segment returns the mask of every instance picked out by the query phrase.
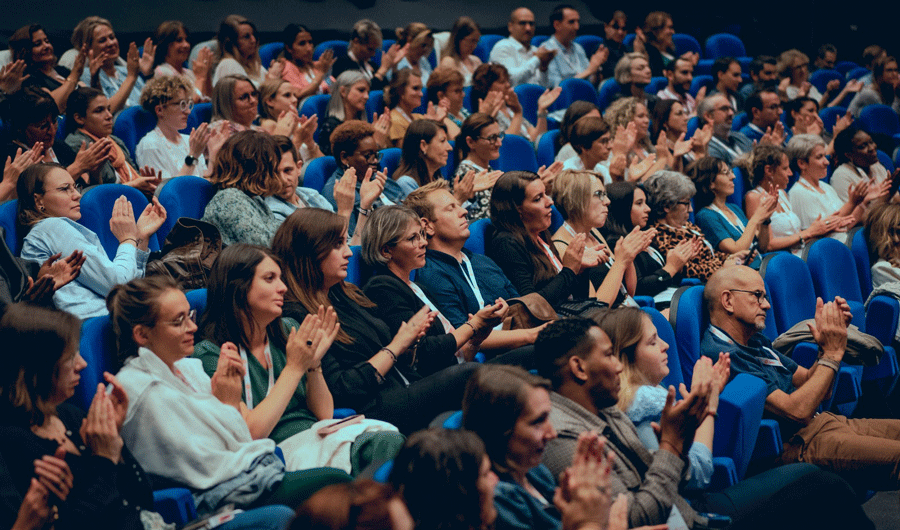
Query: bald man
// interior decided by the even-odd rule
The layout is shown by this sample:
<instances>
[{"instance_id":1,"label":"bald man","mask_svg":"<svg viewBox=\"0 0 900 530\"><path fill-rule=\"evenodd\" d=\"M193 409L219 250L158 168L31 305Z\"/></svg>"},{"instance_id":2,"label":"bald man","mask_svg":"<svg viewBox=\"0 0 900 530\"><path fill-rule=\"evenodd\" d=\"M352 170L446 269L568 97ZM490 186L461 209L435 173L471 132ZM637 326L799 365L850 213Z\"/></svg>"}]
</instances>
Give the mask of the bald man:
<instances>
[{"instance_id":1,"label":"bald man","mask_svg":"<svg viewBox=\"0 0 900 530\"><path fill-rule=\"evenodd\" d=\"M548 66L557 52L543 47L535 47L531 45L531 40L535 34L535 17L532 11L525 7L520 7L511 12L508 24L509 37L496 43L490 54L490 61L505 66L509 72L510 84L514 87L521 84L530 83L549 87L547 74Z\"/></svg>"},{"instance_id":2,"label":"bald man","mask_svg":"<svg viewBox=\"0 0 900 530\"><path fill-rule=\"evenodd\" d=\"M755 270L741 265L722 268L709 279L704 291L704 297L710 316L710 327L706 330L701 346L701 354L717 359L720 352L730 352L732 374L747 373L761 378L767 384L766 415L779 421L784 442L783 462L809 462L842 475L853 485L864 489L893 490L900 488L900 419L851 419L828 412L818 413L817 408L830 391L846 349L849 306L840 297L827 304L818 299L814 324L809 327L821 352L815 364L807 370L773 349L769 340L759 332L765 328L766 312L770 307L763 279Z\"/></svg>"}]
</instances>

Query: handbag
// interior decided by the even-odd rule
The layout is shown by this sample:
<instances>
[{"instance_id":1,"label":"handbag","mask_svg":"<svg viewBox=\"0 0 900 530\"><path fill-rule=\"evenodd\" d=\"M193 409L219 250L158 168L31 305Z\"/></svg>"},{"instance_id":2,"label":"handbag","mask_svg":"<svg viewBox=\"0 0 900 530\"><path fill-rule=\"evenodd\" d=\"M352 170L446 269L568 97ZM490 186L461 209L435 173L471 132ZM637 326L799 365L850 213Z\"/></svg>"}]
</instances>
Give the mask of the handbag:
<instances>
[{"instance_id":1,"label":"handbag","mask_svg":"<svg viewBox=\"0 0 900 530\"><path fill-rule=\"evenodd\" d=\"M537 293L532 293L515 298L507 300L509 306L509 310L503 322L503 330L526 329L533 328L557 319L558 317L552 306L548 303L544 297Z\"/></svg>"},{"instance_id":2,"label":"handbag","mask_svg":"<svg viewBox=\"0 0 900 530\"><path fill-rule=\"evenodd\" d=\"M218 228L209 223L191 218L181 217L166 238L163 246L159 252L152 253L146 269L146 276L159 275L167 275L178 281L184 291L206 287L211 269L223 247L221 236Z\"/></svg>"}]
</instances>

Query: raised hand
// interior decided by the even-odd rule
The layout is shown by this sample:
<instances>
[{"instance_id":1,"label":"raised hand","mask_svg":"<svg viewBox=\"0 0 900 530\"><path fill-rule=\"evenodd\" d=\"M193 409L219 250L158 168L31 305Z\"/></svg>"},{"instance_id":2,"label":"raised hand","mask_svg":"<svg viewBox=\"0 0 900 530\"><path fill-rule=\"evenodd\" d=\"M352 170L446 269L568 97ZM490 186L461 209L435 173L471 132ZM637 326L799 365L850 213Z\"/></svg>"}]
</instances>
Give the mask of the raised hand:
<instances>
[{"instance_id":1,"label":"raised hand","mask_svg":"<svg viewBox=\"0 0 900 530\"><path fill-rule=\"evenodd\" d=\"M337 210L340 214L349 216L352 212L356 197L356 190L357 178L355 168L349 166L337 180L335 184L333 193L337 207ZM366 177L370 177L371 173L371 169L367 171ZM361 202L360 207L367 208Z\"/></svg>"},{"instance_id":2,"label":"raised hand","mask_svg":"<svg viewBox=\"0 0 900 530\"><path fill-rule=\"evenodd\" d=\"M832 131L833 136L836 137L840 132L844 130L848 127L853 123L853 117L848 110L845 114L837 119L833 128Z\"/></svg>"},{"instance_id":3,"label":"raised hand","mask_svg":"<svg viewBox=\"0 0 900 530\"><path fill-rule=\"evenodd\" d=\"M195 60L191 64L191 68L195 76L198 80L207 79L209 76L211 65L213 61L213 54L211 49L207 47L201 47Z\"/></svg>"},{"instance_id":4,"label":"raised hand","mask_svg":"<svg viewBox=\"0 0 900 530\"><path fill-rule=\"evenodd\" d=\"M552 190L552 187L555 180L563 170L564 164L560 161L556 161L548 167L542 166L539 168L537 173L543 182L546 190Z\"/></svg>"},{"instance_id":5,"label":"raised hand","mask_svg":"<svg viewBox=\"0 0 900 530\"><path fill-rule=\"evenodd\" d=\"M474 175L473 188L475 192L479 192L492 189L497 180L502 176L503 172L498 170L497 171L483 170Z\"/></svg>"},{"instance_id":6,"label":"raised hand","mask_svg":"<svg viewBox=\"0 0 900 530\"><path fill-rule=\"evenodd\" d=\"M360 186L360 206L367 209L371 207L378 199L381 196L388 178L386 166L382 171L373 172L369 168Z\"/></svg>"},{"instance_id":7,"label":"raised hand","mask_svg":"<svg viewBox=\"0 0 900 530\"><path fill-rule=\"evenodd\" d=\"M272 134L284 136L291 138L294 134L298 118L298 115L295 109L282 111L276 121Z\"/></svg>"},{"instance_id":8,"label":"raised hand","mask_svg":"<svg viewBox=\"0 0 900 530\"><path fill-rule=\"evenodd\" d=\"M104 372L104 380L112 386L112 390L108 395L113 411L113 415L117 428L120 433L126 417L129 400L126 391L117 378L109 372Z\"/></svg>"},{"instance_id":9,"label":"raised hand","mask_svg":"<svg viewBox=\"0 0 900 530\"><path fill-rule=\"evenodd\" d=\"M497 91L490 91L484 98L478 100L478 104L479 112L487 114L494 118L502 107L504 102L504 96L503 92Z\"/></svg>"},{"instance_id":10,"label":"raised hand","mask_svg":"<svg viewBox=\"0 0 900 530\"><path fill-rule=\"evenodd\" d=\"M435 121L440 122L446 117L447 113L447 107L439 105L435 106L434 103L429 101L427 107L425 118Z\"/></svg>"},{"instance_id":11,"label":"raised hand","mask_svg":"<svg viewBox=\"0 0 900 530\"><path fill-rule=\"evenodd\" d=\"M713 127L710 123L706 123L703 127L697 129L691 139L692 145L692 150L696 153L706 154L708 145L711 140L713 132Z\"/></svg>"},{"instance_id":12,"label":"raised hand","mask_svg":"<svg viewBox=\"0 0 900 530\"><path fill-rule=\"evenodd\" d=\"M80 430L81 437L94 455L105 457L115 463L119 463L121 456L121 450L124 444L117 425L117 414L103 384L98 384L97 389L86 418L84 420Z\"/></svg>"},{"instance_id":13,"label":"raised hand","mask_svg":"<svg viewBox=\"0 0 900 530\"><path fill-rule=\"evenodd\" d=\"M317 128L318 122L318 118L315 114L309 117L303 116L299 116L299 125L295 128L293 141L296 146L305 145L309 147L315 146L314 134Z\"/></svg>"},{"instance_id":14,"label":"raised hand","mask_svg":"<svg viewBox=\"0 0 900 530\"><path fill-rule=\"evenodd\" d=\"M758 143L763 144L767 143L776 146L780 146L784 143L785 134L784 127L781 121L779 120L774 127L769 127Z\"/></svg>"},{"instance_id":15,"label":"raised hand","mask_svg":"<svg viewBox=\"0 0 900 530\"><path fill-rule=\"evenodd\" d=\"M840 364L846 351L847 339L847 324L839 307L833 302L823 303L822 299L818 297L816 308L814 323L806 323L816 343L823 352L823 356Z\"/></svg>"},{"instance_id":16,"label":"raised hand","mask_svg":"<svg viewBox=\"0 0 900 530\"><path fill-rule=\"evenodd\" d=\"M136 43L131 42L126 56L126 61L127 75L131 77L136 77L140 68L140 55ZM105 61L107 62L116 60L115 58L105 54Z\"/></svg>"},{"instance_id":17,"label":"raised hand","mask_svg":"<svg viewBox=\"0 0 900 530\"><path fill-rule=\"evenodd\" d=\"M388 147L390 143L388 139L388 135L391 124L390 111L386 106L382 115L378 115L376 112L373 117L373 122L372 124L375 130L373 137L378 145L384 147Z\"/></svg>"},{"instance_id":18,"label":"raised hand","mask_svg":"<svg viewBox=\"0 0 900 530\"><path fill-rule=\"evenodd\" d=\"M211 379L211 390L214 396L221 402L239 409L241 401L242 382L245 372L245 368L238 352L237 346L230 342L225 342L221 348L216 370Z\"/></svg>"},{"instance_id":19,"label":"raised hand","mask_svg":"<svg viewBox=\"0 0 900 530\"><path fill-rule=\"evenodd\" d=\"M427 306L423 306L420 310L407 321L402 323L397 333L391 343L396 349L391 348L395 355L400 356L404 354L410 347L413 343L423 336L435 318L436 313L429 311Z\"/></svg>"},{"instance_id":20,"label":"raised hand","mask_svg":"<svg viewBox=\"0 0 900 530\"><path fill-rule=\"evenodd\" d=\"M71 255L66 258L61 260L61 252L51 256L43 263L38 273L38 279L43 279L46 275L51 281L52 290L57 290L68 283L77 278L86 259L82 251L76 250Z\"/></svg>"},{"instance_id":21,"label":"raised hand","mask_svg":"<svg viewBox=\"0 0 900 530\"><path fill-rule=\"evenodd\" d=\"M146 77L150 77L153 73L153 65L156 46L151 38L148 37L145 41L142 52L139 59L139 67L142 74Z\"/></svg>"},{"instance_id":22,"label":"raised hand","mask_svg":"<svg viewBox=\"0 0 900 530\"><path fill-rule=\"evenodd\" d=\"M22 81L28 77L23 75L26 67L25 61L20 59L10 63L0 68L0 91L10 94L17 91L21 86Z\"/></svg>"},{"instance_id":23,"label":"raised hand","mask_svg":"<svg viewBox=\"0 0 900 530\"><path fill-rule=\"evenodd\" d=\"M628 169L628 177L630 181L635 182L640 181L649 176L649 170L653 167L656 162L656 154L651 154L642 160L632 163Z\"/></svg>"},{"instance_id":24,"label":"raised hand","mask_svg":"<svg viewBox=\"0 0 900 530\"><path fill-rule=\"evenodd\" d=\"M672 150L672 154L675 158L679 158L685 155L691 151L693 146L692 140L685 140L685 133L681 133L677 140L676 140Z\"/></svg>"},{"instance_id":25,"label":"raised hand","mask_svg":"<svg viewBox=\"0 0 900 530\"><path fill-rule=\"evenodd\" d=\"M522 107L519 100L517 95L513 89L509 88L506 92L504 96L504 101L506 105L509 109L513 111L514 115L518 115L522 113Z\"/></svg>"},{"instance_id":26,"label":"raised hand","mask_svg":"<svg viewBox=\"0 0 900 530\"><path fill-rule=\"evenodd\" d=\"M616 261L621 261L625 264L632 263L637 256L646 249L652 241L653 236L642 232L639 226L635 226L630 233L624 237L619 239L615 245L614 254Z\"/></svg>"},{"instance_id":27,"label":"raised hand","mask_svg":"<svg viewBox=\"0 0 900 530\"><path fill-rule=\"evenodd\" d=\"M599 69L607 60L609 56L609 50L605 46L601 44L594 53L591 57L589 61L589 66L594 70Z\"/></svg>"},{"instance_id":28,"label":"raised hand","mask_svg":"<svg viewBox=\"0 0 900 530\"><path fill-rule=\"evenodd\" d=\"M537 105L538 113L545 112L558 98L561 93L561 87L556 87L554 88L545 90L538 99Z\"/></svg>"},{"instance_id":29,"label":"raised hand","mask_svg":"<svg viewBox=\"0 0 900 530\"><path fill-rule=\"evenodd\" d=\"M686 264L696 255L696 248L694 243L695 239L684 239L674 247L669 250L666 255L666 265L671 266L672 270L681 271Z\"/></svg>"},{"instance_id":30,"label":"raised hand","mask_svg":"<svg viewBox=\"0 0 900 530\"><path fill-rule=\"evenodd\" d=\"M321 362L321 357L316 357L319 352L318 346L323 337L322 328L322 321L325 316L325 309L320 304L318 314L307 314L299 328L292 328L289 334L285 352L286 356L286 367L298 370L302 373L309 369L318 368Z\"/></svg>"},{"instance_id":31,"label":"raised hand","mask_svg":"<svg viewBox=\"0 0 900 530\"><path fill-rule=\"evenodd\" d=\"M582 528L605 528L610 515L611 498L610 493L610 483L611 463L614 459L614 454L605 452L605 439L599 438L596 432L589 431L579 434L572 465L561 474L559 485L554 494L553 502L562 514L562 528L576 530Z\"/></svg>"},{"instance_id":32,"label":"raised hand","mask_svg":"<svg viewBox=\"0 0 900 530\"><path fill-rule=\"evenodd\" d=\"M709 413L708 406L710 380L697 382L689 394L684 384L680 384L680 393L685 398L676 403L674 386L669 387L665 405L657 428L660 436L660 449L665 449L681 457L685 456L692 443L696 429Z\"/></svg>"},{"instance_id":33,"label":"raised hand","mask_svg":"<svg viewBox=\"0 0 900 530\"><path fill-rule=\"evenodd\" d=\"M40 530L47 527L48 522L50 521L51 509L49 501L49 490L36 478L31 478L29 489L27 490L18 512L16 520L11 530Z\"/></svg>"},{"instance_id":34,"label":"raised hand","mask_svg":"<svg viewBox=\"0 0 900 530\"><path fill-rule=\"evenodd\" d=\"M333 50L331 48L327 48L317 60L313 62L313 69L319 74L324 76L329 71L336 60Z\"/></svg>"},{"instance_id":35,"label":"raised hand","mask_svg":"<svg viewBox=\"0 0 900 530\"><path fill-rule=\"evenodd\" d=\"M73 163L68 169L76 179L83 173L89 173L94 171L103 163L109 160L113 157L113 141L107 136L87 146L83 140Z\"/></svg>"},{"instance_id":36,"label":"raised hand","mask_svg":"<svg viewBox=\"0 0 900 530\"><path fill-rule=\"evenodd\" d=\"M474 170L470 170L463 174L459 175L454 179L453 192L454 197L462 204L470 200L474 197L475 188L474 187L476 175Z\"/></svg>"},{"instance_id":37,"label":"raised hand","mask_svg":"<svg viewBox=\"0 0 900 530\"><path fill-rule=\"evenodd\" d=\"M146 242L159 228L165 220L167 216L166 210L160 203L157 197L153 196L151 201L144 210L137 221L136 226L141 238Z\"/></svg>"},{"instance_id":38,"label":"raised hand","mask_svg":"<svg viewBox=\"0 0 900 530\"><path fill-rule=\"evenodd\" d=\"M283 72L285 59L276 59L278 58L272 60L266 73L266 78L272 80L277 80L282 78L282 74Z\"/></svg>"},{"instance_id":39,"label":"raised hand","mask_svg":"<svg viewBox=\"0 0 900 530\"><path fill-rule=\"evenodd\" d=\"M110 220L110 229L112 233L121 244L128 240L133 240L135 246L139 246L140 231L138 231L131 204L124 195L115 200Z\"/></svg>"},{"instance_id":40,"label":"raised hand","mask_svg":"<svg viewBox=\"0 0 900 530\"><path fill-rule=\"evenodd\" d=\"M43 144L38 141L33 148L24 152L18 147L14 158L8 156L5 163L2 181L0 184L0 200L6 200L16 198L16 187L19 175L28 167L41 161L43 150Z\"/></svg>"}]
</instances>

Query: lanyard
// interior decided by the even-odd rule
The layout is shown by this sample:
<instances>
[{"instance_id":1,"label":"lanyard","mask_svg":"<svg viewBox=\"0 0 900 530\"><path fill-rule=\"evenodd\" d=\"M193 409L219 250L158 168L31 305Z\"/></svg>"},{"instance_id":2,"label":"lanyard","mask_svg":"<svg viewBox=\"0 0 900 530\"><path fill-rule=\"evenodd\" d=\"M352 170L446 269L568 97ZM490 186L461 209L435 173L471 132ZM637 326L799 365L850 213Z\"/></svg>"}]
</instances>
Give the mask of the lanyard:
<instances>
[{"instance_id":1,"label":"lanyard","mask_svg":"<svg viewBox=\"0 0 900 530\"><path fill-rule=\"evenodd\" d=\"M728 152L732 159L737 157L741 154L736 151L736 150L732 148L727 144L718 138L714 136L711 139L710 143L714 142L722 148Z\"/></svg>"},{"instance_id":2,"label":"lanyard","mask_svg":"<svg viewBox=\"0 0 900 530\"><path fill-rule=\"evenodd\" d=\"M710 204L709 208L717 213L723 217L739 234L743 234L746 228L744 224L736 214L734 214L737 222L733 222L727 217L725 213L714 204Z\"/></svg>"},{"instance_id":3,"label":"lanyard","mask_svg":"<svg viewBox=\"0 0 900 530\"><path fill-rule=\"evenodd\" d=\"M760 358L760 361L764 364L768 366L780 367L786 369L778 356L771 348L760 345L760 350L768 354L772 358ZM726 333L715 326L710 326L710 332L717 337L717 338L730 345L735 345L735 342Z\"/></svg>"},{"instance_id":4,"label":"lanyard","mask_svg":"<svg viewBox=\"0 0 900 530\"><path fill-rule=\"evenodd\" d=\"M658 263L664 267L666 263L666 259L658 250L649 245L646 251L651 257L653 259Z\"/></svg>"},{"instance_id":5,"label":"lanyard","mask_svg":"<svg viewBox=\"0 0 900 530\"><path fill-rule=\"evenodd\" d=\"M548 257L558 273L561 272L563 267L562 264L549 247L539 236L538 241L542 247L543 251Z\"/></svg>"},{"instance_id":6,"label":"lanyard","mask_svg":"<svg viewBox=\"0 0 900 530\"><path fill-rule=\"evenodd\" d=\"M455 329L451 323L444 317L440 311L427 297L418 285L413 282L410 282L409 286L420 300L426 305L428 306L431 311L435 311L437 313L437 317L443 326L446 333L452 333Z\"/></svg>"},{"instance_id":7,"label":"lanyard","mask_svg":"<svg viewBox=\"0 0 900 530\"><path fill-rule=\"evenodd\" d=\"M474 294L477 300L479 308L485 307L485 303L477 283L474 271L470 261L464 253L462 256L462 267L463 275Z\"/></svg>"},{"instance_id":8,"label":"lanyard","mask_svg":"<svg viewBox=\"0 0 900 530\"><path fill-rule=\"evenodd\" d=\"M247 353L243 347L239 347L239 351L245 370L244 380L245 392L245 401L248 409L252 410L254 406L252 389L250 381L250 372ZM268 365L268 387L266 391L266 397L268 396L275 383L274 370L269 343L266 343L264 350L265 358Z\"/></svg>"}]
</instances>

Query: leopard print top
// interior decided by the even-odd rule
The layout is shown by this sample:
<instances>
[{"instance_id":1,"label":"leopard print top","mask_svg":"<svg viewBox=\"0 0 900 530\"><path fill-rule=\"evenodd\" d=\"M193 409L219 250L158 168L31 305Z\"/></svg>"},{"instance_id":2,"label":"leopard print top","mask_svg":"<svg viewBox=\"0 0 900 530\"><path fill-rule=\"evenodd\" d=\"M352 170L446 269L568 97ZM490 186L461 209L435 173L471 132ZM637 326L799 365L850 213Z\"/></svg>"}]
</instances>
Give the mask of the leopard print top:
<instances>
[{"instance_id":1,"label":"leopard print top","mask_svg":"<svg viewBox=\"0 0 900 530\"><path fill-rule=\"evenodd\" d=\"M689 222L683 228L675 228L658 221L655 225L657 233L652 245L664 255L683 240L699 235L704 239L704 244L699 254L693 258L684 266L684 276L688 278L696 278L705 283L711 275L721 267L730 254L722 252L714 252L699 227Z\"/></svg>"}]
</instances>

